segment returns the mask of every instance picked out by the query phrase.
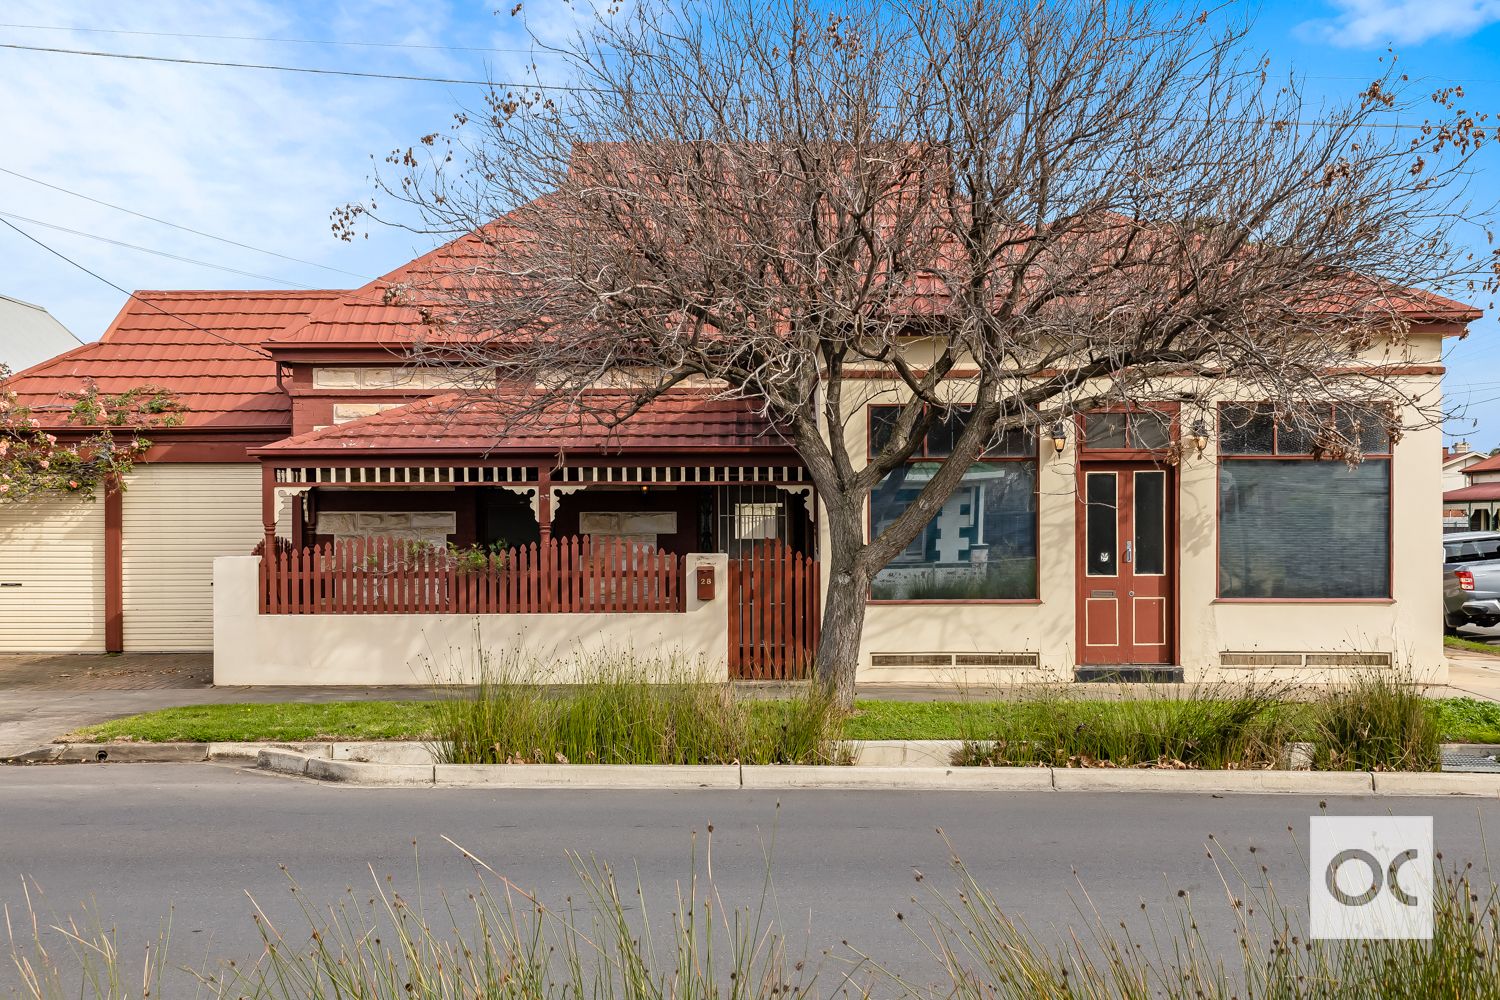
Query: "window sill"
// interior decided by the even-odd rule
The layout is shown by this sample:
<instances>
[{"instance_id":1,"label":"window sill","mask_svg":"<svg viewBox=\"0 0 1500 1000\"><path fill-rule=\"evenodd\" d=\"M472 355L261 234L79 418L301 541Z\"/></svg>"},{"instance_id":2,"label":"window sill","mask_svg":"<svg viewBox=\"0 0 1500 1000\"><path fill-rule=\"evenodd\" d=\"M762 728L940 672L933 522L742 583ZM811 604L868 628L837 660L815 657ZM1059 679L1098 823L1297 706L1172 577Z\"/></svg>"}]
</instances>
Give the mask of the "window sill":
<instances>
[{"instance_id":1,"label":"window sill","mask_svg":"<svg viewBox=\"0 0 1500 1000\"><path fill-rule=\"evenodd\" d=\"M1304 604L1319 605L1366 605L1377 606L1392 605L1396 603L1394 598L1220 598L1213 599L1212 604L1248 605L1300 605Z\"/></svg>"},{"instance_id":2,"label":"window sill","mask_svg":"<svg viewBox=\"0 0 1500 1000\"><path fill-rule=\"evenodd\" d=\"M943 605L1039 605L1043 603L1041 598L1019 599L872 599L866 599L867 606Z\"/></svg>"}]
</instances>

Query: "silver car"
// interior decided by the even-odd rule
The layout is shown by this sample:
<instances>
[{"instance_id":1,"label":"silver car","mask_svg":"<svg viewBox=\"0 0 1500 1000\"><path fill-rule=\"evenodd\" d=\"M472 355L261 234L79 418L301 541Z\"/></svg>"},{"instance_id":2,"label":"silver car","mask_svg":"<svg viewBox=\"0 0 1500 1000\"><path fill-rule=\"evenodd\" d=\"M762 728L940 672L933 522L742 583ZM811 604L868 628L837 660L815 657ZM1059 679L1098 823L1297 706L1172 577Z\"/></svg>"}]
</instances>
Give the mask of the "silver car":
<instances>
[{"instance_id":1,"label":"silver car","mask_svg":"<svg viewBox=\"0 0 1500 1000\"><path fill-rule=\"evenodd\" d=\"M1451 633L1466 623L1488 627L1500 623L1500 532L1461 532L1443 535L1444 559L1443 573L1445 630Z\"/></svg>"}]
</instances>

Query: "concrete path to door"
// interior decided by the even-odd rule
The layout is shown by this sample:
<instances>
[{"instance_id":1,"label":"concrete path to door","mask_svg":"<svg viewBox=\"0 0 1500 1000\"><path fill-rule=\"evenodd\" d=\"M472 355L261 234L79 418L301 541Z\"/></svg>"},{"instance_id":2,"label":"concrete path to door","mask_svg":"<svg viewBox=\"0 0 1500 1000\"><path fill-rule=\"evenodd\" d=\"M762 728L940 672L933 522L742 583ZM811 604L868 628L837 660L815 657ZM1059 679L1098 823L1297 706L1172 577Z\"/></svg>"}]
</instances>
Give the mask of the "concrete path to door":
<instances>
[{"instance_id":1,"label":"concrete path to door","mask_svg":"<svg viewBox=\"0 0 1500 1000\"><path fill-rule=\"evenodd\" d=\"M383 699L414 700L434 697L432 689L419 687L213 687L211 653L168 654L66 655L0 655L0 757L21 754L50 743L79 727L119 717L169 707L221 703L324 702ZM1428 692L1439 697L1465 696L1500 702L1500 657L1450 648L1450 677L1448 685ZM953 685L862 684L858 697L884 700L937 701L1012 696L1019 690L961 689ZM1193 685L1100 685L1076 688L1091 697L1141 697L1150 694L1186 694ZM747 682L743 688L750 696L773 697L786 691L782 684Z\"/></svg>"}]
</instances>

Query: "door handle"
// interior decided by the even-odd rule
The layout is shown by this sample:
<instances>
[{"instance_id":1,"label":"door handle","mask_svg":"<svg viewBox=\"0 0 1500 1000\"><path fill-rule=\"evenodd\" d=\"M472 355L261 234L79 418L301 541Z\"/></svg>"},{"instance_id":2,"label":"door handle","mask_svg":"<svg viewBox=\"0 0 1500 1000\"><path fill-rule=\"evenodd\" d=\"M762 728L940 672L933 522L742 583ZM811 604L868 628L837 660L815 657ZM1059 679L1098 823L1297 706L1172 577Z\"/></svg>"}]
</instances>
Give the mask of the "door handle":
<instances>
[{"instance_id":1,"label":"door handle","mask_svg":"<svg viewBox=\"0 0 1500 1000\"><path fill-rule=\"evenodd\" d=\"M1132 560L1132 542L1128 540L1125 544L1124 561L1127 564L1131 564Z\"/></svg>"}]
</instances>

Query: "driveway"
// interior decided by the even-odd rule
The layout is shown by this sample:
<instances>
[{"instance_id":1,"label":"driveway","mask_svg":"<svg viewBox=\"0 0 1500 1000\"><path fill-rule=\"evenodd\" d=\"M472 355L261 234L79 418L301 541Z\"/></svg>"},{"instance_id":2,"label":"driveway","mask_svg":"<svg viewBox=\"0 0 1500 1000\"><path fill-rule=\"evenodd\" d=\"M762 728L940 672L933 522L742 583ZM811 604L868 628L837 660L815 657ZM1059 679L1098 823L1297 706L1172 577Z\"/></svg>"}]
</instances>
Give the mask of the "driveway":
<instances>
[{"instance_id":1,"label":"driveway","mask_svg":"<svg viewBox=\"0 0 1500 1000\"><path fill-rule=\"evenodd\" d=\"M323 687L216 687L212 685L212 654L203 652L164 654L131 653L110 655L0 655L0 758L20 754L52 742L74 729L110 719L175 706L218 703L317 702L383 699L419 699L433 696L427 688Z\"/></svg>"}]
</instances>

